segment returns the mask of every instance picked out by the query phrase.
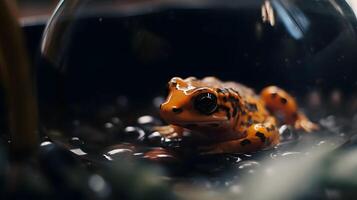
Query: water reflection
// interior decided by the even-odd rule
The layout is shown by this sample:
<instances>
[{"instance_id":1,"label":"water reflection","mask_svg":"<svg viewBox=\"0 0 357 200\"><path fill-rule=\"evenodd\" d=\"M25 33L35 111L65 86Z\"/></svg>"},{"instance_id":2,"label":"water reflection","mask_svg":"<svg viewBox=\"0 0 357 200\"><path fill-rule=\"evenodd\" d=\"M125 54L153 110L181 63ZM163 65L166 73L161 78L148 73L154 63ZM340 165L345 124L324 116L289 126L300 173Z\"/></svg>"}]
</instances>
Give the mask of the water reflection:
<instances>
[{"instance_id":1,"label":"water reflection","mask_svg":"<svg viewBox=\"0 0 357 200\"><path fill-rule=\"evenodd\" d=\"M347 4L349 4L349 5L353 11L356 16L357 14L357 1L353 0L346 0Z\"/></svg>"},{"instance_id":2,"label":"water reflection","mask_svg":"<svg viewBox=\"0 0 357 200\"><path fill-rule=\"evenodd\" d=\"M303 38L305 33L308 31L310 24L309 20L307 18L300 8L288 1L273 0L269 1L265 1L262 7L263 21L268 21L273 27L278 19L280 20L293 38L298 40ZM276 14L276 18L274 14L274 10Z\"/></svg>"},{"instance_id":3,"label":"water reflection","mask_svg":"<svg viewBox=\"0 0 357 200\"><path fill-rule=\"evenodd\" d=\"M267 22L270 23L271 26L274 26L275 24L275 14L273 9L270 3L270 1L265 1L264 4L263 4L261 9L263 22Z\"/></svg>"}]
</instances>

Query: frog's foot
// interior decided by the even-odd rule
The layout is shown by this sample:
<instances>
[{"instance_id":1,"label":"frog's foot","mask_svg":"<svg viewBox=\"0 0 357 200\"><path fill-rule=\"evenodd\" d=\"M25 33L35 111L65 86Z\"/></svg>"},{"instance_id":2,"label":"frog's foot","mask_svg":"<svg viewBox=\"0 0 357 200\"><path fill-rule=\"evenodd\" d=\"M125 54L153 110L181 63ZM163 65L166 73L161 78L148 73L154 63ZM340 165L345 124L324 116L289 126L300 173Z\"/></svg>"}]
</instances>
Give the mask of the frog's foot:
<instances>
[{"instance_id":1,"label":"frog's foot","mask_svg":"<svg viewBox=\"0 0 357 200\"><path fill-rule=\"evenodd\" d=\"M200 153L204 155L209 154L233 153L240 153L253 152L261 150L275 146L279 143L279 134L277 128L268 123L261 124L260 123L254 124L250 126L247 130L247 136L244 138L233 140L223 142L207 146L201 147L199 149Z\"/></svg>"},{"instance_id":2,"label":"frog's foot","mask_svg":"<svg viewBox=\"0 0 357 200\"><path fill-rule=\"evenodd\" d=\"M299 112L296 121L294 123L294 128L298 130L302 130L306 132L310 132L319 130L319 126L316 124L310 121L304 114L300 113Z\"/></svg>"},{"instance_id":3,"label":"frog's foot","mask_svg":"<svg viewBox=\"0 0 357 200\"><path fill-rule=\"evenodd\" d=\"M177 138L181 138L183 134L183 128L178 126L170 125L166 125L168 126L158 126L154 128L154 131L157 131L162 136L169 139Z\"/></svg>"}]
</instances>

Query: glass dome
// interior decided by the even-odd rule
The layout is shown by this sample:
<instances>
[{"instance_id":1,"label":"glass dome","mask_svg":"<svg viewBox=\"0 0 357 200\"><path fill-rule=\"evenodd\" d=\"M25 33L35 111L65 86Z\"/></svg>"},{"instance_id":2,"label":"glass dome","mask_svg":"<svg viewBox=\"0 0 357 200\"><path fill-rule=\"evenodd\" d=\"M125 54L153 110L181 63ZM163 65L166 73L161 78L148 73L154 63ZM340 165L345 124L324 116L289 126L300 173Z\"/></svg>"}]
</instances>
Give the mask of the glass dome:
<instances>
[{"instance_id":1,"label":"glass dome","mask_svg":"<svg viewBox=\"0 0 357 200\"><path fill-rule=\"evenodd\" d=\"M352 99L356 90L355 66L356 62L356 19L353 8L353 1L266 1L256 0L254 1L81 1L62 1L47 27L42 42L42 59L39 77L39 91L44 120L58 124L58 119L68 120L79 115L90 116L101 106L105 107L114 102L121 104L128 103L135 108L145 109L156 96L164 96L167 82L174 76L185 77L194 76L201 78L207 76L215 76L223 80L233 80L244 84L258 91L268 85L278 85L304 100L306 94L310 93L310 97L316 100L322 98L324 103L329 103L325 96L337 100L347 101ZM128 109L129 115L144 114L146 110L141 113ZM327 107L324 113L330 113L332 107ZM156 101L163 100L157 97Z\"/></svg>"},{"instance_id":2,"label":"glass dome","mask_svg":"<svg viewBox=\"0 0 357 200\"><path fill-rule=\"evenodd\" d=\"M259 93L265 86L276 85L284 89L296 98L300 108L309 118L322 128L315 133L301 136L286 125L280 126L280 136L287 146L281 145L272 152L262 154L273 159L277 156L291 155L294 148L308 146L306 154L318 146L338 146L347 141L356 131L357 92L356 65L357 46L356 21L357 4L352 0L253 0L245 1L219 0L172 0L168 1L150 0L131 1L111 0L70 1L61 1L46 28L41 45L41 57L38 70L38 91L40 104L41 124L50 138L74 149L79 155L91 152L102 153L107 160L115 159L106 148L112 145L125 145L115 148L124 149L134 156L141 155L152 160L175 163L184 158L167 153L175 149L188 154L185 149L180 149L185 139L174 141L155 134L155 126L168 125L159 115L160 104L165 101L167 93L167 83L173 77L187 78L193 76L201 79L208 76L214 76L223 81L234 81L245 85ZM212 163L220 162L228 157L211 159L191 157L189 162L207 163L201 169L211 172ZM250 155L234 155L234 162L251 159ZM248 168L259 164L250 162L240 165Z\"/></svg>"}]
</instances>

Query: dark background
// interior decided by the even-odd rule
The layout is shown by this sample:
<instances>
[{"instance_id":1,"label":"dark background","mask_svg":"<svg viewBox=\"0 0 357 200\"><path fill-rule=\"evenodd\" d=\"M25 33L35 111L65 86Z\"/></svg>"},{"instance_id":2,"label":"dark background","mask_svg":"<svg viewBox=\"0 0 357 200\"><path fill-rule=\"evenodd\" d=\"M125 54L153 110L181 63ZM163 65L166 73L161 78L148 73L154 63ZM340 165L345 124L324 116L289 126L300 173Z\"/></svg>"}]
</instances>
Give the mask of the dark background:
<instances>
[{"instance_id":1,"label":"dark background","mask_svg":"<svg viewBox=\"0 0 357 200\"><path fill-rule=\"evenodd\" d=\"M282 18L276 17L277 24L273 27L261 21L261 1L257 1L256 6L242 7L231 7L197 8L191 9L176 7L170 7L136 15L124 16L108 13L76 13L77 17L66 31L61 36L62 45L54 62L40 56L39 45L44 25L40 23L24 26L30 53L37 73L40 105L69 105L79 105L87 103L105 103L123 95L129 96L133 101L140 103L151 101L152 97L164 94L166 82L173 76L193 76L202 77L212 75L225 80L232 80L243 83L258 90L270 84L281 86L297 96L313 90L318 90L324 93L328 93L337 88L349 96L355 94L357 85L356 76L357 53L356 32L356 18L347 4L340 1L344 15L339 14L334 6L327 1L312 1L303 4L288 0L300 8L310 23L309 29L304 32L303 38L297 40L288 32ZM290 18L296 21L298 16L290 12Z\"/></svg>"}]
</instances>

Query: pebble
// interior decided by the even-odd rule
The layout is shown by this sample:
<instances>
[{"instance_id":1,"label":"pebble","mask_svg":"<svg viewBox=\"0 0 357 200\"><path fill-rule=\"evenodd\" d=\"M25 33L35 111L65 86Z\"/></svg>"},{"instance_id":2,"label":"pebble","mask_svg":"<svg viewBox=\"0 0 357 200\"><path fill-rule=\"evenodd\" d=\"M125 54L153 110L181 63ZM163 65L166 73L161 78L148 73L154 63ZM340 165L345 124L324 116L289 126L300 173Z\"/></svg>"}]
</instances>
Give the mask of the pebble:
<instances>
[{"instance_id":1,"label":"pebble","mask_svg":"<svg viewBox=\"0 0 357 200\"><path fill-rule=\"evenodd\" d=\"M112 124L121 128L123 127L123 123L121 119L117 117L112 117L110 121L111 121Z\"/></svg>"},{"instance_id":2,"label":"pebble","mask_svg":"<svg viewBox=\"0 0 357 200\"><path fill-rule=\"evenodd\" d=\"M159 147L155 148L153 148L145 153L143 156L144 159L146 159L164 164L169 164L178 163L179 161L179 160L174 154L170 152L166 149Z\"/></svg>"},{"instance_id":3,"label":"pebble","mask_svg":"<svg viewBox=\"0 0 357 200\"><path fill-rule=\"evenodd\" d=\"M116 137L121 130L120 127L119 127L116 125L110 122L106 122L104 125L104 129L107 134L112 134L113 136L115 135Z\"/></svg>"},{"instance_id":4,"label":"pebble","mask_svg":"<svg viewBox=\"0 0 357 200\"><path fill-rule=\"evenodd\" d=\"M120 160L124 158L128 158L128 157L132 156L135 150L135 146L134 146L130 144L117 144L119 145L115 145L111 146L105 150L104 155L107 159L112 161L113 160Z\"/></svg>"},{"instance_id":5,"label":"pebble","mask_svg":"<svg viewBox=\"0 0 357 200\"><path fill-rule=\"evenodd\" d=\"M51 141L46 140L46 141L41 142L40 146L43 147L41 146L45 146L53 144Z\"/></svg>"},{"instance_id":6,"label":"pebble","mask_svg":"<svg viewBox=\"0 0 357 200\"><path fill-rule=\"evenodd\" d=\"M83 162L76 156L72 150L68 150L61 147L53 143L41 146L40 145L39 154L39 163L41 167L41 172L46 176L47 184L56 189L56 196L60 199L88 199L87 192L87 188L84 183L88 177L89 171L83 167Z\"/></svg>"},{"instance_id":7,"label":"pebble","mask_svg":"<svg viewBox=\"0 0 357 200\"><path fill-rule=\"evenodd\" d=\"M148 115L146 115L139 117L137 120L137 124L146 128L151 128L155 126L158 126L162 124L160 120L152 116Z\"/></svg>"},{"instance_id":8,"label":"pebble","mask_svg":"<svg viewBox=\"0 0 357 200\"><path fill-rule=\"evenodd\" d=\"M295 131L291 129L293 128L287 125L284 125L279 128L279 132L281 141L293 141L298 139L299 137L298 133Z\"/></svg>"},{"instance_id":9,"label":"pebble","mask_svg":"<svg viewBox=\"0 0 357 200\"><path fill-rule=\"evenodd\" d=\"M70 151L78 156L84 156L88 154L85 152L80 148L72 148L74 149L70 149Z\"/></svg>"},{"instance_id":10,"label":"pebble","mask_svg":"<svg viewBox=\"0 0 357 200\"><path fill-rule=\"evenodd\" d=\"M162 137L161 142L162 145L167 148L180 148L182 143L182 138L168 138Z\"/></svg>"},{"instance_id":11,"label":"pebble","mask_svg":"<svg viewBox=\"0 0 357 200\"><path fill-rule=\"evenodd\" d=\"M50 174L56 177L61 176L72 166L78 164L78 163L73 154L69 151L63 148L62 148L51 142L46 141L41 144L39 151L39 157L41 165L47 169Z\"/></svg>"},{"instance_id":12,"label":"pebble","mask_svg":"<svg viewBox=\"0 0 357 200\"><path fill-rule=\"evenodd\" d=\"M145 133L143 129L139 127L132 126L128 126L124 129L123 136L123 141L128 142L140 142L144 141L145 137Z\"/></svg>"},{"instance_id":13,"label":"pebble","mask_svg":"<svg viewBox=\"0 0 357 200\"><path fill-rule=\"evenodd\" d=\"M84 142L77 137L73 137L69 139L69 144L75 147L80 147L85 144L84 143Z\"/></svg>"},{"instance_id":14,"label":"pebble","mask_svg":"<svg viewBox=\"0 0 357 200\"><path fill-rule=\"evenodd\" d=\"M162 140L163 140L163 138L160 133L156 131L156 132L151 133L148 137L148 140L150 144L155 145L160 145Z\"/></svg>"}]
</instances>

